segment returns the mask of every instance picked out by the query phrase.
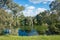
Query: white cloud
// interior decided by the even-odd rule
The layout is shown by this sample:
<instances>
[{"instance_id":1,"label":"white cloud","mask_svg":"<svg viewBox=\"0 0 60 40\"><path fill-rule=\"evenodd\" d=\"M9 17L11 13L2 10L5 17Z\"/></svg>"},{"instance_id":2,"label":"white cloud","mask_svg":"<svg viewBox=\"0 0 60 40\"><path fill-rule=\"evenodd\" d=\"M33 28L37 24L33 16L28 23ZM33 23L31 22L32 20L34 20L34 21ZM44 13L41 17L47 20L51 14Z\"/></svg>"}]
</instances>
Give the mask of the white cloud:
<instances>
[{"instance_id":1,"label":"white cloud","mask_svg":"<svg viewBox=\"0 0 60 40\"><path fill-rule=\"evenodd\" d=\"M26 7L26 8L23 12L25 16L34 16L32 15L34 10L35 10L35 7L33 6L30 6Z\"/></svg>"},{"instance_id":2,"label":"white cloud","mask_svg":"<svg viewBox=\"0 0 60 40\"><path fill-rule=\"evenodd\" d=\"M43 8L37 8L37 9L33 6L30 6L26 7L26 8L23 12L25 16L34 16L40 13L41 12L45 11L47 9Z\"/></svg>"},{"instance_id":3,"label":"white cloud","mask_svg":"<svg viewBox=\"0 0 60 40\"><path fill-rule=\"evenodd\" d=\"M36 3L40 3L42 1L38 0L28 0L31 2L35 4Z\"/></svg>"},{"instance_id":4,"label":"white cloud","mask_svg":"<svg viewBox=\"0 0 60 40\"><path fill-rule=\"evenodd\" d=\"M39 8L37 9L36 9L35 13L38 14L41 12L43 12L48 9L43 8Z\"/></svg>"},{"instance_id":5,"label":"white cloud","mask_svg":"<svg viewBox=\"0 0 60 40\"><path fill-rule=\"evenodd\" d=\"M25 9L32 10L36 8L33 6L29 6Z\"/></svg>"},{"instance_id":6,"label":"white cloud","mask_svg":"<svg viewBox=\"0 0 60 40\"><path fill-rule=\"evenodd\" d=\"M41 2L45 4L46 3L49 1L50 2L55 1L53 0L28 0L33 3L35 4L40 3L41 3Z\"/></svg>"}]
</instances>

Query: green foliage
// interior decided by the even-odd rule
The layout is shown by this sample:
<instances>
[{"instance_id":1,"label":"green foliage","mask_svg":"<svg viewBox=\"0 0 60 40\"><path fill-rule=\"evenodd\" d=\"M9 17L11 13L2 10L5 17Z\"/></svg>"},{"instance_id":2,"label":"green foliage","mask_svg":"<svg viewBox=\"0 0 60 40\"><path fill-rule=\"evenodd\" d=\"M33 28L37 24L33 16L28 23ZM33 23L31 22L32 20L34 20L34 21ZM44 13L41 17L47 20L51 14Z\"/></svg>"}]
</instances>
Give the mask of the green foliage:
<instances>
[{"instance_id":1,"label":"green foliage","mask_svg":"<svg viewBox=\"0 0 60 40\"><path fill-rule=\"evenodd\" d=\"M48 25L47 24L44 24L40 25L39 26L37 25L35 26L35 30L37 30L39 34L45 34L46 32L47 30L48 32Z\"/></svg>"},{"instance_id":2,"label":"green foliage","mask_svg":"<svg viewBox=\"0 0 60 40\"><path fill-rule=\"evenodd\" d=\"M60 2L60 0L55 0L59 2Z\"/></svg>"},{"instance_id":3,"label":"green foliage","mask_svg":"<svg viewBox=\"0 0 60 40\"><path fill-rule=\"evenodd\" d=\"M14 34L16 30L14 29L19 28L23 30L26 30L31 31L33 29L37 30L38 33L39 31L39 34L45 34L47 30L48 31L52 33L55 34L60 34L60 3L57 1L53 1L50 5L51 11L53 13L50 13L50 11L47 10L47 11L42 12L38 14L34 17L25 17L21 11L25 9L23 6L20 6L12 1L13 0L4 0L4 3L6 4L3 4L7 6L5 6L6 8L11 10L11 13L8 13L4 10L3 6L0 10L0 30L6 29L4 28L10 29L13 31L13 35ZM2 32L1 30L0 33ZM20 13L20 14L19 15L19 13ZM13 29L14 30L12 30L12 29ZM54 32L55 33L53 33L53 32Z\"/></svg>"}]
</instances>

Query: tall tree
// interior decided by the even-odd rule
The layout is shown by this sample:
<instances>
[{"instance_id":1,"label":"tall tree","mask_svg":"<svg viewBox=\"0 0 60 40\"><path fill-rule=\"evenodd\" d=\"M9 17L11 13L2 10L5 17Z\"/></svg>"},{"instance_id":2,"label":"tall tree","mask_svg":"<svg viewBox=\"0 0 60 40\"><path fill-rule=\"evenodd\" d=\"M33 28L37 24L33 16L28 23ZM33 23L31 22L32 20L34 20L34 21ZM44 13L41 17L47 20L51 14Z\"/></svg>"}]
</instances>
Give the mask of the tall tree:
<instances>
[{"instance_id":1,"label":"tall tree","mask_svg":"<svg viewBox=\"0 0 60 40\"><path fill-rule=\"evenodd\" d=\"M12 0L0 0L0 8L1 8L10 3Z\"/></svg>"},{"instance_id":2,"label":"tall tree","mask_svg":"<svg viewBox=\"0 0 60 40\"><path fill-rule=\"evenodd\" d=\"M52 24L51 26L50 24L50 29L53 34L55 33L56 34L60 34L59 28L60 30L59 26L55 26L60 24L60 20L59 22L58 20L60 16L60 2L59 2L56 0L57 1L53 1L50 5L50 6L52 13L50 16Z\"/></svg>"},{"instance_id":3,"label":"tall tree","mask_svg":"<svg viewBox=\"0 0 60 40\"><path fill-rule=\"evenodd\" d=\"M9 29L10 27L10 23L14 22L13 21L12 15L7 13L5 10L1 9L0 10L0 30L3 30L7 28Z\"/></svg>"}]
</instances>

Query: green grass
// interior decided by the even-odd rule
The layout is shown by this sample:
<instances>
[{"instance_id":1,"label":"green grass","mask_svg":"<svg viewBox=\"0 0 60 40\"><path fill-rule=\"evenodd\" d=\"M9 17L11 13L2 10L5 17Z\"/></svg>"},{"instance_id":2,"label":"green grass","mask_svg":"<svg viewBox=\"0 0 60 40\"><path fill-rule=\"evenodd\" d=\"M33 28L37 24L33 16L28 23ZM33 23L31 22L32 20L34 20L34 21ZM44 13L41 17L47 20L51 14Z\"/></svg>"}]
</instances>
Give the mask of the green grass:
<instances>
[{"instance_id":1,"label":"green grass","mask_svg":"<svg viewBox=\"0 0 60 40\"><path fill-rule=\"evenodd\" d=\"M60 40L60 35L56 35L50 36L44 36L40 35L42 36L0 36L0 40Z\"/></svg>"}]
</instances>

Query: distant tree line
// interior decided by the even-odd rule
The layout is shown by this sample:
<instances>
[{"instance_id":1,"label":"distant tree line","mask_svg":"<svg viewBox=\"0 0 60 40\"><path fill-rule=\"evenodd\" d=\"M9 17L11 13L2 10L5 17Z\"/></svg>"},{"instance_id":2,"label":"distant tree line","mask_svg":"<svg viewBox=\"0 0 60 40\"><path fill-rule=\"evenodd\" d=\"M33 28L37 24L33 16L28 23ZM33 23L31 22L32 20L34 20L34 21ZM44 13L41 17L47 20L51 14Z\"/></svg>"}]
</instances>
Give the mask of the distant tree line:
<instances>
[{"instance_id":1,"label":"distant tree line","mask_svg":"<svg viewBox=\"0 0 60 40\"><path fill-rule=\"evenodd\" d=\"M19 5L11 1L8 1L10 2L6 4L6 2L2 8L0 8L0 35L5 34L2 32L4 31L2 30L9 29L13 32L10 33L15 35L17 29L25 30L29 32L29 31L34 30L35 30L40 34L45 34L49 35L54 34L60 34L60 2L55 1L51 2L52 3L48 6L50 6L50 10L47 10L36 15L37 16L32 17L28 16L30 17L25 17L23 14L23 12L20 12L25 9L23 6L19 6ZM7 9L11 11L10 13L6 12L6 8ZM0 3L0 5L1 5L1 4ZM19 15L19 13L20 13L20 14ZM15 33L14 34L14 32L15 32Z\"/></svg>"}]
</instances>

